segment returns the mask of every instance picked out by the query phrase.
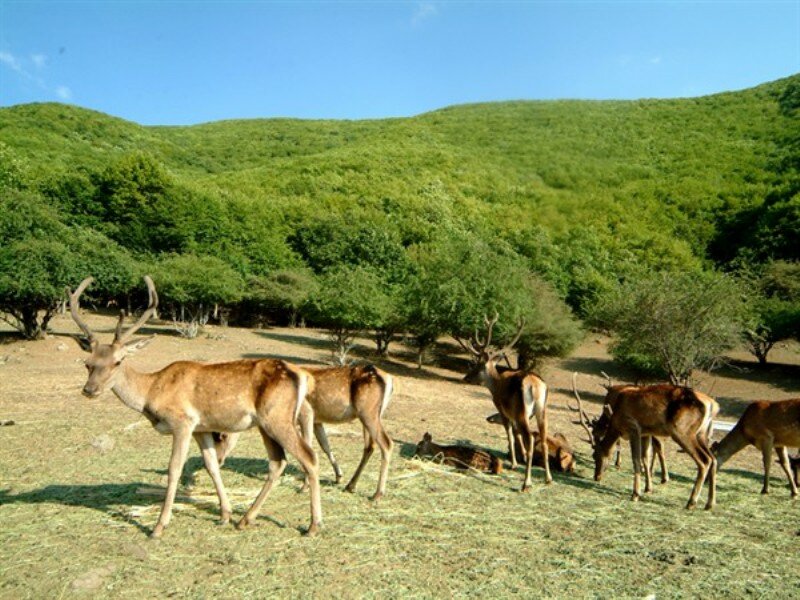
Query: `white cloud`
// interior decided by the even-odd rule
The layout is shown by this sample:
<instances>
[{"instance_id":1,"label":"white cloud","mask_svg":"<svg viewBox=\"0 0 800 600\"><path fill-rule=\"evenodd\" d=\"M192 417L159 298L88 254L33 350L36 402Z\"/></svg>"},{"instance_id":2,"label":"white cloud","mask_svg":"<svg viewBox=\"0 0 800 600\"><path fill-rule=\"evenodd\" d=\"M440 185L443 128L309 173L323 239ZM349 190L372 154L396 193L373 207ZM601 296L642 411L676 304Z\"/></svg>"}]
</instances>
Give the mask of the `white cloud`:
<instances>
[{"instance_id":1,"label":"white cloud","mask_svg":"<svg viewBox=\"0 0 800 600\"><path fill-rule=\"evenodd\" d=\"M436 5L430 2L419 2L417 5L411 20L412 24L416 25L435 16L438 12Z\"/></svg>"},{"instance_id":2,"label":"white cloud","mask_svg":"<svg viewBox=\"0 0 800 600\"><path fill-rule=\"evenodd\" d=\"M8 52L0 52L0 62L1 62L13 70L17 72L22 74L26 74L19 61L14 55Z\"/></svg>"},{"instance_id":3,"label":"white cloud","mask_svg":"<svg viewBox=\"0 0 800 600\"><path fill-rule=\"evenodd\" d=\"M66 86L61 85L57 87L55 91L57 96L61 99L66 101L72 99L72 93L70 89Z\"/></svg>"},{"instance_id":4,"label":"white cloud","mask_svg":"<svg viewBox=\"0 0 800 600\"><path fill-rule=\"evenodd\" d=\"M30 57L32 62L37 69L41 69L45 67L47 62L47 56L40 53L30 55Z\"/></svg>"}]
</instances>

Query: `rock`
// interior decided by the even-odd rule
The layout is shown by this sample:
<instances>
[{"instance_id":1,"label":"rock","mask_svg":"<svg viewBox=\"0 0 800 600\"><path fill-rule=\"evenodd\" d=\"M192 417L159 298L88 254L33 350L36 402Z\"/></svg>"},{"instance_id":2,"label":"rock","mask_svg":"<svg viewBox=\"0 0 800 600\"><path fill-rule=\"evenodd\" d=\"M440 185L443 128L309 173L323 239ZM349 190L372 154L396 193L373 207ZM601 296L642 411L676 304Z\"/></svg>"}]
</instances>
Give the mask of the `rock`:
<instances>
[{"instance_id":1,"label":"rock","mask_svg":"<svg viewBox=\"0 0 800 600\"><path fill-rule=\"evenodd\" d=\"M102 454L104 454L114 449L115 444L114 440L107 434L102 434L92 439L91 446L97 450Z\"/></svg>"},{"instance_id":2,"label":"rock","mask_svg":"<svg viewBox=\"0 0 800 600\"><path fill-rule=\"evenodd\" d=\"M97 590L105 584L106 580L115 570L115 566L109 565L108 566L91 569L71 582L70 587L75 591L92 591Z\"/></svg>"}]
</instances>

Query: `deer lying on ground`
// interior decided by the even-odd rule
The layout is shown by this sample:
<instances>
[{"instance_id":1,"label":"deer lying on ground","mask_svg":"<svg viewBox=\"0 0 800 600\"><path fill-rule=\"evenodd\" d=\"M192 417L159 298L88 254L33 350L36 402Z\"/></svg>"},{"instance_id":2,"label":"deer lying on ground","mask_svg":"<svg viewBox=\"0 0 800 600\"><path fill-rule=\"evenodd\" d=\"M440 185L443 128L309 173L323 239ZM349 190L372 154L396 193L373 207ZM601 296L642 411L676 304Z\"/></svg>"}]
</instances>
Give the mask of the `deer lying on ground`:
<instances>
[{"instance_id":1,"label":"deer lying on ground","mask_svg":"<svg viewBox=\"0 0 800 600\"><path fill-rule=\"evenodd\" d=\"M548 458L550 469L560 472L574 472L574 453L568 441L564 435L560 433L556 433L548 438ZM538 432L534 432L534 450L533 465L541 467L544 467L541 445L538 439L539 435ZM486 418L487 422L495 424L502 424L502 418L498 412ZM514 448L516 453L522 457L526 457L524 448L515 440Z\"/></svg>"},{"instance_id":2,"label":"deer lying on ground","mask_svg":"<svg viewBox=\"0 0 800 600\"><path fill-rule=\"evenodd\" d=\"M91 354L86 363L88 378L83 388L83 395L94 398L110 388L127 407L144 415L159 433L173 435L166 496L159 519L151 534L154 539L160 537L169 523L177 488L192 436L200 446L206 468L214 484L219 499L222 523L227 523L231 515L231 508L221 477L212 432L239 432L255 426L259 429L269 456L269 472L263 488L237 527L241 529L254 521L265 499L285 469L287 451L299 461L311 484L311 523L307 534L315 534L321 525L322 517L317 460L312 448L299 435L295 424L301 412L309 412L304 403L307 390L313 390L314 380L307 372L284 361L268 359L209 364L187 361L175 362L154 373L141 373L124 361L130 353L150 342L153 337L136 340L129 339L155 312L159 300L152 280L146 275L145 280L149 294L149 306L131 328L123 332L125 312L121 312L112 344L101 344L79 314L79 298L92 279L87 277L69 297L71 315L86 337L81 346Z\"/></svg>"},{"instance_id":3,"label":"deer lying on ground","mask_svg":"<svg viewBox=\"0 0 800 600\"><path fill-rule=\"evenodd\" d=\"M768 494L772 449L776 451L780 464L789 480L792 498L798 496L798 486L797 475L800 458L789 459L787 448L800 446L800 398L774 402L758 401L750 403L733 429L719 442L715 442L712 447L717 459L717 466L721 467L728 459L746 446L752 444L762 451L764 470L764 481L761 494Z\"/></svg>"},{"instance_id":4,"label":"deer lying on ground","mask_svg":"<svg viewBox=\"0 0 800 600\"><path fill-rule=\"evenodd\" d=\"M416 448L415 455L420 457L431 456L445 464L462 469L472 468L476 470L497 474L502 473L502 461L497 457L479 449L460 445L450 445L446 446L435 444L432 440L431 434L426 432Z\"/></svg>"},{"instance_id":5,"label":"deer lying on ground","mask_svg":"<svg viewBox=\"0 0 800 600\"><path fill-rule=\"evenodd\" d=\"M377 443L381 453L381 468L377 489L372 499L377 501L384 495L385 491L393 444L382 423L382 417L389 404L393 390L393 379L391 375L372 365L359 366L323 367L302 367L314 376L315 388L307 395L307 402L313 409L313 422L311 413L300 415L300 426L307 443L311 444L312 431L333 466L337 484L342 479L342 472L330 448L324 424L343 423L358 419L362 424L364 436L364 448L361 461L344 490L354 492L361 473L371 456ZM236 443L237 435L221 437L218 446L220 460L224 460Z\"/></svg>"},{"instance_id":6,"label":"deer lying on ground","mask_svg":"<svg viewBox=\"0 0 800 600\"><path fill-rule=\"evenodd\" d=\"M689 388L664 384L637 387L620 390L614 404L604 404L603 412L592 428L585 421L585 413L581 410L581 422L590 436L595 464L595 480L600 481L607 466L612 449L621 437L627 437L630 441L634 472L633 501L640 500L640 475L642 471L642 449L650 445L650 439L656 436L672 438L697 463L698 473L686 509L694 508L703 484L708 476L709 482L709 493L705 509L712 509L716 501L716 460L708 445L708 437L712 421L720 409L713 398ZM645 468L646 490L652 490L650 470Z\"/></svg>"},{"instance_id":7,"label":"deer lying on ground","mask_svg":"<svg viewBox=\"0 0 800 600\"><path fill-rule=\"evenodd\" d=\"M520 323L517 332L509 344L498 350L491 350L492 330L499 317L496 313L493 319L484 318L487 329L485 341L481 341L477 331L470 340L457 339L461 346L476 358L475 365L464 378L466 382L487 387L491 393L493 402L500 416L506 432L512 469L516 467L516 453L514 447L514 439L518 438L525 451L526 470L525 477L521 491L529 491L531 484L531 470L535 444L531 420L535 415L541 440L548 440L546 407L547 397L547 386L539 376L522 370L508 370L500 372L497 367L497 360L508 353L520 338L525 323ZM552 477L548 461L544 461L545 483L552 483Z\"/></svg>"},{"instance_id":8,"label":"deer lying on ground","mask_svg":"<svg viewBox=\"0 0 800 600\"><path fill-rule=\"evenodd\" d=\"M659 461L661 472L661 483L667 483L669 479L664 450L662 442L657 437L647 436L651 439L645 444L646 451L643 462L646 478L646 493L653 491L651 487L653 468L656 457ZM573 373L573 393L578 402L577 411L580 417L580 423L588 434L590 444L594 447L594 441L604 434L598 428L600 417L590 419L584 410L576 383L577 373ZM624 384L618 385L611 385L610 378L606 375L608 384L602 386L606 389L607 394L604 400L604 406L610 404L612 411L621 392L640 389L641 386ZM620 468L622 438L617 443L614 463L616 468ZM569 406L572 411L576 410Z\"/></svg>"}]
</instances>

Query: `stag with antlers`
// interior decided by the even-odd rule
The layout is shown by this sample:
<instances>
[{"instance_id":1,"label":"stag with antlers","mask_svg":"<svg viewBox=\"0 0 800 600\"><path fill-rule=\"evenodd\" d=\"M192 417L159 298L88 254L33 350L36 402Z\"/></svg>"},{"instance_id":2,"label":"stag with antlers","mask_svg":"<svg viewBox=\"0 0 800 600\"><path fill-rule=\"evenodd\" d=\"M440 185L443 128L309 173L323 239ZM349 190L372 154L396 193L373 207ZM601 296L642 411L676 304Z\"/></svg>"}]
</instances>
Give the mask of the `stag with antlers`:
<instances>
[{"instance_id":1,"label":"stag with antlers","mask_svg":"<svg viewBox=\"0 0 800 600\"><path fill-rule=\"evenodd\" d=\"M655 459L659 460L661 472L661 483L668 483L669 477L663 444L658 437L650 436L643 436L643 443L645 453L643 463L645 471L645 493L652 492L652 476ZM601 416L590 418L584 409L582 401L577 389L577 373L573 373L572 384L573 393L578 403L577 409L567 405L572 410L578 413L579 423L587 433L589 442L594 449L596 440L604 435L608 421ZM610 405L612 412L621 392L640 389L642 386L624 384L612 385L610 377L604 373L607 383L603 385L607 392L603 405ZM616 468L620 468L622 439L617 442L614 464Z\"/></svg>"},{"instance_id":2,"label":"stag with antlers","mask_svg":"<svg viewBox=\"0 0 800 600\"><path fill-rule=\"evenodd\" d=\"M531 470L533 459L535 442L531 423L531 419L535 416L539 431L539 440L547 440L547 386L539 376L522 370L499 370L497 364L499 358L508 354L521 336L525 322L518 322L518 330L510 342L500 349L491 349L492 335L493 329L499 318L496 313L492 319L485 316L486 338L482 341L477 330L471 339L457 339L460 345L475 358L475 365L467 374L464 379L467 383L486 386L491 393L492 398L506 432L512 468L516 468L515 438L520 438L520 444L525 452L526 468L522 491L529 491L531 484ZM549 461L544 460L545 483L552 483ZM542 455L546 457L546 450L542 449Z\"/></svg>"},{"instance_id":3,"label":"stag with antlers","mask_svg":"<svg viewBox=\"0 0 800 600\"><path fill-rule=\"evenodd\" d=\"M746 446L752 444L761 450L764 469L764 482L761 494L768 494L772 450L775 449L779 462L789 481L792 497L798 497L797 471L800 459L788 457L788 447L800 447L800 399L790 399L776 402L758 401L749 404L742 416L732 430L719 442L715 442L711 447L716 456L719 469L729 458Z\"/></svg>"},{"instance_id":4,"label":"stag with antlers","mask_svg":"<svg viewBox=\"0 0 800 600\"><path fill-rule=\"evenodd\" d=\"M703 484L708 476L709 482L709 491L706 509L711 509L715 505L716 485L716 460L708 445L711 424L720 407L713 398L689 388L667 384L660 384L620 390L613 404L605 404L594 431L602 434L599 439L595 438L591 427L584 423L594 450L595 470L595 480L600 481L605 470L612 450L620 438L626 437L630 440L634 471L633 501L640 499L640 475L642 471L642 450L653 436L670 437L697 463L698 473L686 509L694 508ZM588 417L583 411L582 421ZM650 478L646 469L645 477Z\"/></svg>"},{"instance_id":5,"label":"stag with antlers","mask_svg":"<svg viewBox=\"0 0 800 600\"><path fill-rule=\"evenodd\" d=\"M313 451L298 433L296 423L300 413L309 410L304 402L307 391L313 389L314 379L305 371L282 360L263 359L211 364L186 361L175 362L154 373L140 373L125 361L131 352L146 345L153 337L136 340L130 339L156 311L159 299L150 276L144 276L150 298L148 307L132 327L123 332L125 313L121 312L112 344L102 344L80 316L79 301L81 294L94 279L87 277L69 297L71 315L85 336L82 345L90 354L86 362L88 378L83 388L83 395L94 398L110 388L127 407L144 415L158 432L173 437L166 496L159 519L150 537L159 538L169 523L178 483L193 436L200 446L206 468L214 483L220 504L222 523L227 523L231 514L231 508L222 482L212 432L239 432L255 426L259 429L269 456L269 472L263 488L237 527L241 529L253 522L267 496L286 468L286 451L299 461L309 480L311 491L311 523L307 533L316 534L322 520L317 460Z\"/></svg>"}]
</instances>

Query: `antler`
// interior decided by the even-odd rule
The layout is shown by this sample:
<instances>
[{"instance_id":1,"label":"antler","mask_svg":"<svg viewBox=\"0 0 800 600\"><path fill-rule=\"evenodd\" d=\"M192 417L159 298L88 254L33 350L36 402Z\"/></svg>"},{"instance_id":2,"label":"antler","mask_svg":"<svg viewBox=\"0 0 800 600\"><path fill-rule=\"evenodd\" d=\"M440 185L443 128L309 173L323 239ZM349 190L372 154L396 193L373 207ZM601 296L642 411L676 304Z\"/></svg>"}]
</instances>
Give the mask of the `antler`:
<instances>
[{"instance_id":1,"label":"antler","mask_svg":"<svg viewBox=\"0 0 800 600\"><path fill-rule=\"evenodd\" d=\"M577 389L577 372L574 372L572 379L572 389L578 403L578 407L577 411L579 414L580 424L584 429L588 435L590 444L593 448L596 445L594 436L591 428L589 424L590 420L587 413L584 411L581 399Z\"/></svg>"},{"instance_id":2,"label":"antler","mask_svg":"<svg viewBox=\"0 0 800 600\"><path fill-rule=\"evenodd\" d=\"M499 319L499 315L496 311L494 316L491 320L488 316L484 316L484 322L487 328L486 340L481 342L479 332L477 326L471 339L464 339L457 337L455 339L462 347L466 351L479 358L487 354L487 349L491 343L493 327Z\"/></svg>"},{"instance_id":3,"label":"antler","mask_svg":"<svg viewBox=\"0 0 800 600\"><path fill-rule=\"evenodd\" d=\"M524 318L520 318L517 323L518 329L512 340L508 343L502 348L492 353L493 357L505 355L510 352L519 340L522 334L525 324Z\"/></svg>"},{"instance_id":4,"label":"antler","mask_svg":"<svg viewBox=\"0 0 800 600\"><path fill-rule=\"evenodd\" d=\"M613 386L612 381L610 377L606 372L602 371L601 370L601 375L606 379L607 383L605 384L601 384L606 390L610 390Z\"/></svg>"},{"instance_id":5,"label":"antler","mask_svg":"<svg viewBox=\"0 0 800 600\"><path fill-rule=\"evenodd\" d=\"M80 316L79 311L79 299L85 289L95 280L91 276L84 279L80 284L76 290L71 294L67 288L67 293L69 297L70 311L73 319L85 335L89 343L93 345L97 342L97 338L85 322Z\"/></svg>"},{"instance_id":6,"label":"antler","mask_svg":"<svg viewBox=\"0 0 800 600\"><path fill-rule=\"evenodd\" d=\"M123 333L123 326L125 315L125 311L121 310L115 333L114 342L122 344L129 340L132 335L140 328L152 317L156 310L158 305L158 298L154 284L149 275L145 275L144 280L148 289L149 302L147 308L133 326Z\"/></svg>"}]
</instances>

